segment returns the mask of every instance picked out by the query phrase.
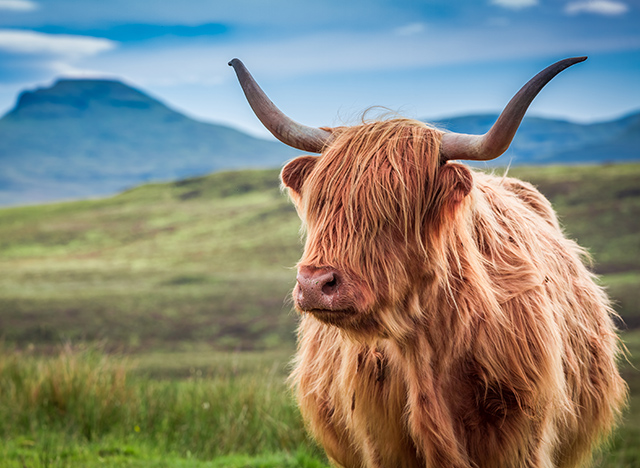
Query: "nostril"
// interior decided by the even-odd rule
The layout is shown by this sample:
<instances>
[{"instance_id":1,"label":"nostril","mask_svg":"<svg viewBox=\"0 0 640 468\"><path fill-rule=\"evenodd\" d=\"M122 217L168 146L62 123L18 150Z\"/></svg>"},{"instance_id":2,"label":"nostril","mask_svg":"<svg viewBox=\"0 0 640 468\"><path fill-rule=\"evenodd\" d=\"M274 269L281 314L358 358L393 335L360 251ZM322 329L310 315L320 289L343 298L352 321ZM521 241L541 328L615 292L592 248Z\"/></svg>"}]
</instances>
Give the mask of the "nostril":
<instances>
[{"instance_id":1,"label":"nostril","mask_svg":"<svg viewBox=\"0 0 640 468\"><path fill-rule=\"evenodd\" d=\"M323 294L330 296L336 294L339 284L337 275L331 273L331 278L327 278L327 281L323 285L321 289Z\"/></svg>"}]
</instances>

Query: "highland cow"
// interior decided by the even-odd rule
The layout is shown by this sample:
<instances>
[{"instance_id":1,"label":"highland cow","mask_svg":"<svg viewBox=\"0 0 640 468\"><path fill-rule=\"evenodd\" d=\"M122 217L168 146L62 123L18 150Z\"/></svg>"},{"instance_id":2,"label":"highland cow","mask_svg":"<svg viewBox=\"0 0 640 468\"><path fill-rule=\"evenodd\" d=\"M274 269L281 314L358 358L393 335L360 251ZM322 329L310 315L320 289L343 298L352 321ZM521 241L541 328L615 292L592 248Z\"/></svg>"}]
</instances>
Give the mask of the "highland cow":
<instances>
[{"instance_id":1,"label":"highland cow","mask_svg":"<svg viewBox=\"0 0 640 468\"><path fill-rule=\"evenodd\" d=\"M574 467L589 463L594 449L608 436L622 409L627 391L617 369L619 346L608 299L585 266L586 252L564 236L551 205L532 185L512 178L483 174L451 160L490 160L506 151L533 97L559 72L586 57L562 60L537 75L517 93L486 136L445 133L414 120L400 118L331 129L308 128L289 119L270 102L238 59L231 61L251 105L262 122L277 137L289 145L321 156L302 156L286 164L281 175L306 229L306 243L293 293L295 308L302 314L296 365L292 377L301 411L311 433L322 444L333 465L345 467L490 467Z\"/></svg>"}]
</instances>

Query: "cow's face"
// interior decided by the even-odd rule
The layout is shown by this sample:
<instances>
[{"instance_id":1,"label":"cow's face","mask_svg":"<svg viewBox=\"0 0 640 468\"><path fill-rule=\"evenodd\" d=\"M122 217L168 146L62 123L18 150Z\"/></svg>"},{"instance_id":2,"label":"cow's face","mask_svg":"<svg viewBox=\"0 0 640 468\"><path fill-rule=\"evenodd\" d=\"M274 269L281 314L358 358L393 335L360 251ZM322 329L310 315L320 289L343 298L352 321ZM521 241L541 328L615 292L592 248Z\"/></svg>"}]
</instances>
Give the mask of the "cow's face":
<instances>
[{"instance_id":1,"label":"cow's face","mask_svg":"<svg viewBox=\"0 0 640 468\"><path fill-rule=\"evenodd\" d=\"M311 313L321 321L347 329L364 329L381 326L380 312L406 301L411 290L433 279L434 271L429 265L428 244L435 231L440 230L448 212L453 210L471 189L471 175L464 166L439 163L440 133L417 121L396 119L337 130L332 144L319 157L305 156L292 161L282 170L282 181L288 188L306 229L306 242L304 254L298 265L297 283L293 295L296 308L301 312Z\"/></svg>"}]
</instances>

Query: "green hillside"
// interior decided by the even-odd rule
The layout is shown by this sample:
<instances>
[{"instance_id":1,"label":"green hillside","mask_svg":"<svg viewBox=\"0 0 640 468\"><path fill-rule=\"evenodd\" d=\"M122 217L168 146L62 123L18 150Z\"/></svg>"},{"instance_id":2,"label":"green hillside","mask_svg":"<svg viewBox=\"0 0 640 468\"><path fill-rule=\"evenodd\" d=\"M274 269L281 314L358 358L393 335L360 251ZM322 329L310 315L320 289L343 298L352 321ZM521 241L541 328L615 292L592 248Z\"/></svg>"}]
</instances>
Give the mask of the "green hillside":
<instances>
[{"instance_id":1,"label":"green hillside","mask_svg":"<svg viewBox=\"0 0 640 468\"><path fill-rule=\"evenodd\" d=\"M146 185L107 199L5 209L0 210L0 332L9 343L55 343L64 338L93 340L106 338L110 344L143 348L180 348L206 342L222 349L261 349L293 344L296 318L286 300L296 278L292 269L301 252L299 221L292 205L280 191L277 170L220 173L174 183ZM510 174L533 182L554 202L569 235L591 250L596 266L629 327L640 326L640 164L573 167L512 168Z\"/></svg>"},{"instance_id":2,"label":"green hillside","mask_svg":"<svg viewBox=\"0 0 640 468\"><path fill-rule=\"evenodd\" d=\"M29 341L56 340L62 337L94 339L107 338L111 341L130 344L173 343L204 340L226 347L261 347L292 339L293 318L284 313L283 301L295 275L286 268L294 265L299 251L297 219L293 208L279 190L278 173L273 171L226 173L164 185L147 185L108 199L0 210L0 328L9 340Z\"/></svg>"}]
</instances>

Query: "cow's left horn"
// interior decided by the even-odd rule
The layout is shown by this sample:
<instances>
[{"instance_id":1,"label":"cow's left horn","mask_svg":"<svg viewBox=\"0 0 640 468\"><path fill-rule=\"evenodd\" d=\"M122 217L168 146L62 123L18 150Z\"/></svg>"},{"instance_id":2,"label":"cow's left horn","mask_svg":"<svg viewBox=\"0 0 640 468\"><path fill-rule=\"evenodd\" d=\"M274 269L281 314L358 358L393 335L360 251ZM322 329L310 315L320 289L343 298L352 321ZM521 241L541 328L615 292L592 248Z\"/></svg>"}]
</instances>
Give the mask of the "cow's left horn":
<instances>
[{"instance_id":1,"label":"cow's left horn","mask_svg":"<svg viewBox=\"0 0 640 468\"><path fill-rule=\"evenodd\" d=\"M241 61L236 58L228 62L234 69L247 99L255 114L267 129L278 139L288 145L301 150L319 154L332 138L332 133L326 130L302 125L292 120L277 108L258 85Z\"/></svg>"},{"instance_id":2,"label":"cow's left horn","mask_svg":"<svg viewBox=\"0 0 640 468\"><path fill-rule=\"evenodd\" d=\"M442 160L493 160L505 152L511 143L528 107L539 92L547 83L563 70L577 63L584 61L588 57L576 57L562 60L557 62L540 72L521 88L519 92L512 98L490 130L485 135L472 135L452 133L445 133L442 138L441 151Z\"/></svg>"}]
</instances>

